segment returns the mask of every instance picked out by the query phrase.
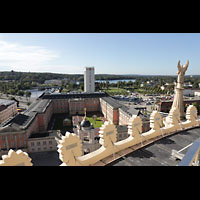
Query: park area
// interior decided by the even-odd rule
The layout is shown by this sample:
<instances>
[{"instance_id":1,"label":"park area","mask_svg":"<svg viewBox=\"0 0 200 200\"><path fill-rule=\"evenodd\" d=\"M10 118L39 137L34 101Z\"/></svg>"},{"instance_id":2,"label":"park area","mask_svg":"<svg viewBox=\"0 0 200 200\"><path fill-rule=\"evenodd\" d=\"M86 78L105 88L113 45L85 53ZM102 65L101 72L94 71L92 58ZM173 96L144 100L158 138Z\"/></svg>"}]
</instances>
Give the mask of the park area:
<instances>
[{"instance_id":1,"label":"park area","mask_svg":"<svg viewBox=\"0 0 200 200\"><path fill-rule=\"evenodd\" d=\"M102 126L104 123L99 116L98 118L97 116L96 120L92 117L88 117L86 118L90 121L91 125L92 123L94 128L98 128Z\"/></svg>"}]
</instances>

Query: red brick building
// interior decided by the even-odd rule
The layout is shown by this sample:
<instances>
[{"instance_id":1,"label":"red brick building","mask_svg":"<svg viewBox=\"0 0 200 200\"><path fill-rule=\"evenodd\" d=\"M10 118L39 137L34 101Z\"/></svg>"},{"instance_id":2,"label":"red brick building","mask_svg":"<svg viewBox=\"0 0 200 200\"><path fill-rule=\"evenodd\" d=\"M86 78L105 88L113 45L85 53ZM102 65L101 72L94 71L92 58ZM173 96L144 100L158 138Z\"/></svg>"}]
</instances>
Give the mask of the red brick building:
<instances>
[{"instance_id":1,"label":"red brick building","mask_svg":"<svg viewBox=\"0 0 200 200\"><path fill-rule=\"evenodd\" d=\"M84 115L84 108L87 108L87 113L94 112L102 112L105 118L109 121L116 125L127 125L129 120L132 115L138 115L141 113L135 109L131 109L119 103L105 93L81 93L79 94L56 94L44 95L30 105L28 109L23 114L19 114L15 117L2 125L0 128L0 155L7 153L10 148L15 149L19 148L24 150L22 151L28 151L33 148L28 146L32 144L29 140L34 137L34 140L38 140L32 135L37 134L42 134L46 131L53 114L63 113L71 115ZM44 151L41 147L35 151ZM45 138L39 138L45 143Z\"/></svg>"},{"instance_id":2,"label":"red brick building","mask_svg":"<svg viewBox=\"0 0 200 200\"><path fill-rule=\"evenodd\" d=\"M173 101L171 100L167 100L169 101L162 101L157 104L157 108L156 109L160 112L164 112L168 113L170 111ZM184 106L188 105L192 105L194 103L198 103L196 104L200 105L200 99L198 98L194 98L192 99L184 99Z\"/></svg>"}]
</instances>

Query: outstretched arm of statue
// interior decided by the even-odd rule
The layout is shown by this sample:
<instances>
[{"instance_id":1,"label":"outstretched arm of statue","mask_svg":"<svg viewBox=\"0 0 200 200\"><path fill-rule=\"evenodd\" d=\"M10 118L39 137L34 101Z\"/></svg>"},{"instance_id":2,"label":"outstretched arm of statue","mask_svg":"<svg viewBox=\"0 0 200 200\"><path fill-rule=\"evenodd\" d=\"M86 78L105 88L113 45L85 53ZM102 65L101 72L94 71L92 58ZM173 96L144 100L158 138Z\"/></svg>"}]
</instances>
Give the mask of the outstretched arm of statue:
<instances>
[{"instance_id":1,"label":"outstretched arm of statue","mask_svg":"<svg viewBox=\"0 0 200 200\"><path fill-rule=\"evenodd\" d=\"M180 61L179 59L178 64L177 66L178 70L177 74L181 73L182 69L182 66L180 65Z\"/></svg>"},{"instance_id":2,"label":"outstretched arm of statue","mask_svg":"<svg viewBox=\"0 0 200 200\"><path fill-rule=\"evenodd\" d=\"M188 67L189 63L188 59L186 63L183 67L183 72L185 73Z\"/></svg>"}]
</instances>

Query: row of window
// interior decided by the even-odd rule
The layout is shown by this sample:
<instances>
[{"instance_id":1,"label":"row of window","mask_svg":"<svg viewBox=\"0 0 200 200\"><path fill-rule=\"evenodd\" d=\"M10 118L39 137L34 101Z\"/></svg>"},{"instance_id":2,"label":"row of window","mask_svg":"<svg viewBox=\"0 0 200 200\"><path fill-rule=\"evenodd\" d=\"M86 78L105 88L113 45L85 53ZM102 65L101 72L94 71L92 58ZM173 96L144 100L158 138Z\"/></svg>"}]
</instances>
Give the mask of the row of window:
<instances>
[{"instance_id":1,"label":"row of window","mask_svg":"<svg viewBox=\"0 0 200 200\"><path fill-rule=\"evenodd\" d=\"M10 139L13 140L14 140L14 136L16 135L10 135ZM2 136L2 141L5 141L6 140L6 136ZM20 135L20 139L23 139L23 135Z\"/></svg>"},{"instance_id":2,"label":"row of window","mask_svg":"<svg viewBox=\"0 0 200 200\"><path fill-rule=\"evenodd\" d=\"M42 150L49 150L48 149L52 150L54 148L51 146L47 149L47 147L43 147ZM32 148L32 151L38 150L36 151L41 151L41 148L37 148L37 149Z\"/></svg>"},{"instance_id":3,"label":"row of window","mask_svg":"<svg viewBox=\"0 0 200 200\"><path fill-rule=\"evenodd\" d=\"M47 141L43 141L43 144L42 142L38 141L37 144L38 147L39 145L40 147L41 143L44 145L47 145ZM32 147L35 146L35 142L31 142L31 145ZM52 143L52 141L49 141L48 144L51 145Z\"/></svg>"},{"instance_id":4,"label":"row of window","mask_svg":"<svg viewBox=\"0 0 200 200\"><path fill-rule=\"evenodd\" d=\"M16 147L15 142L13 141L11 141L11 143L8 148L12 148ZM6 143L2 143L2 148L4 148L2 149L7 148L7 144ZM20 146L22 146L22 148L25 144L25 142L24 141L20 141Z\"/></svg>"}]
</instances>

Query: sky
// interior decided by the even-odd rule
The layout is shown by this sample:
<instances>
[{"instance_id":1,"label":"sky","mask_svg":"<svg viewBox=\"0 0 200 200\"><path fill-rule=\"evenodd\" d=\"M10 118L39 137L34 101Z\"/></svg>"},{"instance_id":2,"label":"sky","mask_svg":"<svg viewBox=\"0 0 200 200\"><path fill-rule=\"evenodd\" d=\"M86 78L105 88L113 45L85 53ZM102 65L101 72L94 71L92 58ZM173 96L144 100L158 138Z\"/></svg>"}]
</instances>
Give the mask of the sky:
<instances>
[{"instance_id":1,"label":"sky","mask_svg":"<svg viewBox=\"0 0 200 200\"><path fill-rule=\"evenodd\" d=\"M184 65L188 59L189 61L189 66L186 75L200 75L200 33L0 33L0 71L12 71L10 70L25 72L47 72L69 74L83 74L84 67L89 66L87 67L95 66L95 74L129 74L152 75L176 75L177 69L177 64L179 60Z\"/></svg>"}]
</instances>

